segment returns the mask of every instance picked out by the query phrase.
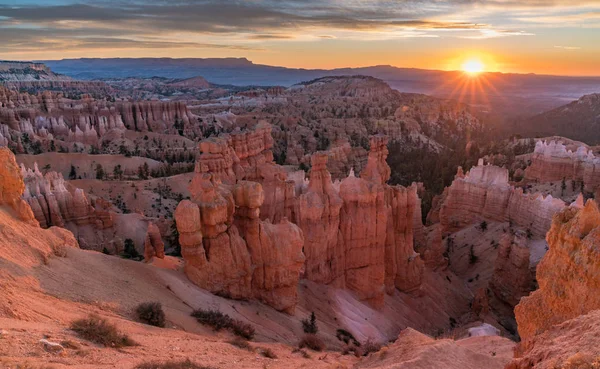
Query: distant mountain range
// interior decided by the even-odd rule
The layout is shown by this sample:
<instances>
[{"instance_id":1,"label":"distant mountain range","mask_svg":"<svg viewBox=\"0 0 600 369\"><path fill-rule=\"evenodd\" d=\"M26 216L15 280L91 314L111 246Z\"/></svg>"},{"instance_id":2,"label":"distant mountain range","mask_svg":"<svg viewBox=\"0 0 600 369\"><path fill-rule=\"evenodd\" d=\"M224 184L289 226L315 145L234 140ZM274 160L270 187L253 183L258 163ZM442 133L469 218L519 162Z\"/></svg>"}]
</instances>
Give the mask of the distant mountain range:
<instances>
[{"instance_id":1,"label":"distant mountain range","mask_svg":"<svg viewBox=\"0 0 600 369\"><path fill-rule=\"evenodd\" d=\"M568 104L543 113L535 116L519 124L515 129L520 130L524 135L541 137L557 135L584 142L591 145L600 145L600 94L590 94Z\"/></svg>"},{"instance_id":2,"label":"distant mountain range","mask_svg":"<svg viewBox=\"0 0 600 369\"><path fill-rule=\"evenodd\" d=\"M385 65L356 68L324 69L299 69L255 64L244 58L213 58L209 59L189 58L180 59L164 58L113 58L107 59L86 58L82 59L47 60L43 62L54 71L74 78L87 80L96 79L136 77L146 78L150 77L185 78L201 76L213 84L241 86L249 85L264 86L290 86L297 83L327 76L348 75L363 75L375 77L385 81L393 88L403 92L421 93L438 97L455 99L478 108L481 113L501 114L505 116L531 116L559 106L587 94L600 92L600 77L570 77L524 74L487 73L476 79L471 79L459 71L447 71L401 68Z\"/></svg>"}]
</instances>

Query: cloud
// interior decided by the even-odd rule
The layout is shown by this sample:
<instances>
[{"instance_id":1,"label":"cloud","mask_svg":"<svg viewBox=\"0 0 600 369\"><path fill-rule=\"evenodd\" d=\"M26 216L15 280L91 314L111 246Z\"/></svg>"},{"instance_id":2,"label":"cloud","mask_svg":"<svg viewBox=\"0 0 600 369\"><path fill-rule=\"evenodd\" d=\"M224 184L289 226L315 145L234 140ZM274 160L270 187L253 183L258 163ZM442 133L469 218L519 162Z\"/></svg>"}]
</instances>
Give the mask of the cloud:
<instances>
[{"instance_id":1,"label":"cloud","mask_svg":"<svg viewBox=\"0 0 600 369\"><path fill-rule=\"evenodd\" d=\"M568 50L577 50L581 49L581 47L573 46L563 46L555 45L554 48Z\"/></svg>"},{"instance_id":2,"label":"cloud","mask_svg":"<svg viewBox=\"0 0 600 369\"><path fill-rule=\"evenodd\" d=\"M265 41L278 41L287 42L296 39L306 40L307 35L313 40L326 39L355 38L359 39L429 37L449 36L477 39L529 35L533 33L498 24L492 19L466 21L469 11L484 9L539 8L570 6L588 6L596 2L588 0L320 0L131 0L63 0L51 2L41 0L34 6L30 0L20 6L2 4L0 0L0 41L5 41L0 50L30 45L75 45L82 48L126 48L179 47L254 50L258 42ZM523 17L517 21L534 23L545 14L535 14L539 17ZM460 35L446 31L468 32ZM10 39L9 34L17 38Z\"/></svg>"}]
</instances>

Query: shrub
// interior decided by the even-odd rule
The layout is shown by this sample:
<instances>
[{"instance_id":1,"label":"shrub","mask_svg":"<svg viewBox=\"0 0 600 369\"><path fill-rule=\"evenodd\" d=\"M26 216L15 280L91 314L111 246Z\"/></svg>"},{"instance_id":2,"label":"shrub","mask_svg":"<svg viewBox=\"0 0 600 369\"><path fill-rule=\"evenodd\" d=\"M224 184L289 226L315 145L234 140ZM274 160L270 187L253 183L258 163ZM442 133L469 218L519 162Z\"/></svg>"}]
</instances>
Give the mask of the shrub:
<instances>
[{"instance_id":1,"label":"shrub","mask_svg":"<svg viewBox=\"0 0 600 369\"><path fill-rule=\"evenodd\" d=\"M242 337L248 340L250 340L254 337L255 333L255 328L251 325L244 322L240 320L234 320L230 320L230 324L229 328L233 334L237 336Z\"/></svg>"},{"instance_id":2,"label":"shrub","mask_svg":"<svg viewBox=\"0 0 600 369\"><path fill-rule=\"evenodd\" d=\"M292 350L292 353L300 353L302 357L306 359L310 359L311 357L309 353L304 350L296 348Z\"/></svg>"},{"instance_id":3,"label":"shrub","mask_svg":"<svg viewBox=\"0 0 600 369\"><path fill-rule=\"evenodd\" d=\"M311 334L316 334L318 331L318 327L316 321L316 316L314 312L311 312L310 320L308 319L303 319L302 322L303 329L304 333Z\"/></svg>"},{"instance_id":4,"label":"shrub","mask_svg":"<svg viewBox=\"0 0 600 369\"><path fill-rule=\"evenodd\" d=\"M344 329L337 329L336 334L336 338L341 341L342 341L346 344L352 344L355 346L360 347L361 345L350 332Z\"/></svg>"},{"instance_id":5,"label":"shrub","mask_svg":"<svg viewBox=\"0 0 600 369\"><path fill-rule=\"evenodd\" d=\"M362 349L359 347L351 343L346 345L345 345L341 351L342 355L347 355L351 353L352 353L357 357L362 356Z\"/></svg>"},{"instance_id":6,"label":"shrub","mask_svg":"<svg viewBox=\"0 0 600 369\"><path fill-rule=\"evenodd\" d=\"M262 356L272 359L277 359L277 355L269 348L260 348L259 351Z\"/></svg>"},{"instance_id":7,"label":"shrub","mask_svg":"<svg viewBox=\"0 0 600 369\"><path fill-rule=\"evenodd\" d=\"M224 314L217 310L209 310L197 309L190 314L198 320L201 324L211 326L215 331L219 331L222 329L227 329L237 336L250 340L255 336L255 327L240 320L233 319L226 314Z\"/></svg>"},{"instance_id":8,"label":"shrub","mask_svg":"<svg viewBox=\"0 0 600 369\"><path fill-rule=\"evenodd\" d=\"M188 359L182 361L170 361L161 363L159 362L151 362L143 363L138 365L133 369L213 369L212 367L204 366L194 363Z\"/></svg>"},{"instance_id":9,"label":"shrub","mask_svg":"<svg viewBox=\"0 0 600 369\"><path fill-rule=\"evenodd\" d=\"M377 352L381 349L381 345L378 343L369 338L361 347L362 351L362 356L366 356L370 354L370 353Z\"/></svg>"},{"instance_id":10,"label":"shrub","mask_svg":"<svg viewBox=\"0 0 600 369\"><path fill-rule=\"evenodd\" d=\"M140 321L147 324L159 327L165 327L165 314L160 303L158 302L147 302L141 304L137 306L136 311L137 316Z\"/></svg>"},{"instance_id":11,"label":"shrub","mask_svg":"<svg viewBox=\"0 0 600 369\"><path fill-rule=\"evenodd\" d=\"M98 315L92 314L87 318L77 320L71 323L71 329L84 339L109 347L117 347L115 348L138 345L126 335L118 331L115 325L109 323L107 320L100 317Z\"/></svg>"},{"instance_id":12,"label":"shrub","mask_svg":"<svg viewBox=\"0 0 600 369\"><path fill-rule=\"evenodd\" d=\"M240 338L235 338L235 339L228 341L228 343L234 346L244 350L253 351L253 349L251 345L245 340Z\"/></svg>"},{"instance_id":13,"label":"shrub","mask_svg":"<svg viewBox=\"0 0 600 369\"><path fill-rule=\"evenodd\" d=\"M196 318L199 323L210 326L216 331L220 331L222 329L227 329L230 325L231 318L228 315L224 314L217 310L208 310L198 309L193 311L191 315Z\"/></svg>"},{"instance_id":14,"label":"shrub","mask_svg":"<svg viewBox=\"0 0 600 369\"><path fill-rule=\"evenodd\" d=\"M488 225L486 221L485 220L481 222L479 226L481 230L482 231L486 231L488 227Z\"/></svg>"},{"instance_id":15,"label":"shrub","mask_svg":"<svg viewBox=\"0 0 600 369\"><path fill-rule=\"evenodd\" d=\"M313 334L306 334L301 340L299 343L299 347L300 349L304 348L308 348L314 351L322 351L325 349L325 345L322 340L315 335Z\"/></svg>"}]
</instances>

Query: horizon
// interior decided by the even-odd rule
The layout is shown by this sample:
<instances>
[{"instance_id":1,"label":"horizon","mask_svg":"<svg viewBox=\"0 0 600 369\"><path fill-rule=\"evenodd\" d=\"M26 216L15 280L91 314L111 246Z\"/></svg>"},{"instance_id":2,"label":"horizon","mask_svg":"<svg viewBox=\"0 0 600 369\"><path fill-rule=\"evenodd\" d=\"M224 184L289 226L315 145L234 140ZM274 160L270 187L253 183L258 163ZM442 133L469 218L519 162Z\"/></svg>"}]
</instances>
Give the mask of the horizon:
<instances>
[{"instance_id":1,"label":"horizon","mask_svg":"<svg viewBox=\"0 0 600 369\"><path fill-rule=\"evenodd\" d=\"M300 69L332 69L387 65L403 68L450 71L464 70L464 64L476 62L486 72L591 77L600 75L600 43L596 34L600 26L600 3L593 0L493 0L409 0L398 2L385 0L309 1L287 0L277 2L270 0L243 1L189 0L164 1L70 0L0 0L0 51L7 60L51 60L89 58L162 58L247 58L257 64Z\"/></svg>"},{"instance_id":2,"label":"horizon","mask_svg":"<svg viewBox=\"0 0 600 369\"><path fill-rule=\"evenodd\" d=\"M400 66L388 64L382 64L364 65L353 67L315 68L302 68L279 65L256 63L252 60L246 57L211 57L207 58L199 57L180 57L176 58L170 57L154 57L150 56L128 57L91 57L69 58L50 59L18 60L0 60L0 62L43 63L50 61L85 60L86 59L94 60L129 59L159 59L182 60L188 59L207 60L232 59L245 60L253 65L260 66L301 70L315 70L332 71L344 69L360 69L384 67L388 67L400 69L411 69L427 71L454 73L465 73L465 71L460 69L438 69ZM580 75L552 74L529 72L515 72L493 71L481 71L481 75L497 74L504 75L530 75L544 77L590 78L600 78L600 74L596 75Z\"/></svg>"}]
</instances>

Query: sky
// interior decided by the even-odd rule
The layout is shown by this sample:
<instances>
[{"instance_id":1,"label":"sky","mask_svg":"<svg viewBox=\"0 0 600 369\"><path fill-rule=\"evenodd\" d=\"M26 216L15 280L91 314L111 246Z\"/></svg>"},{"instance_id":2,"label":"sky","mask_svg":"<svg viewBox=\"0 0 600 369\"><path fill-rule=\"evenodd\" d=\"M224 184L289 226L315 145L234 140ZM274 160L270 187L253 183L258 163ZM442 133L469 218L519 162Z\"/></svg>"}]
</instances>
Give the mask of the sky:
<instances>
[{"instance_id":1,"label":"sky","mask_svg":"<svg viewBox=\"0 0 600 369\"><path fill-rule=\"evenodd\" d=\"M254 63L302 68L328 68L388 65L429 69L459 70L466 60L479 59L488 71L566 75L600 76L600 0L218 0L152 0L146 1L98 0L0 0L0 60L41 60L86 57L246 57Z\"/></svg>"}]
</instances>

